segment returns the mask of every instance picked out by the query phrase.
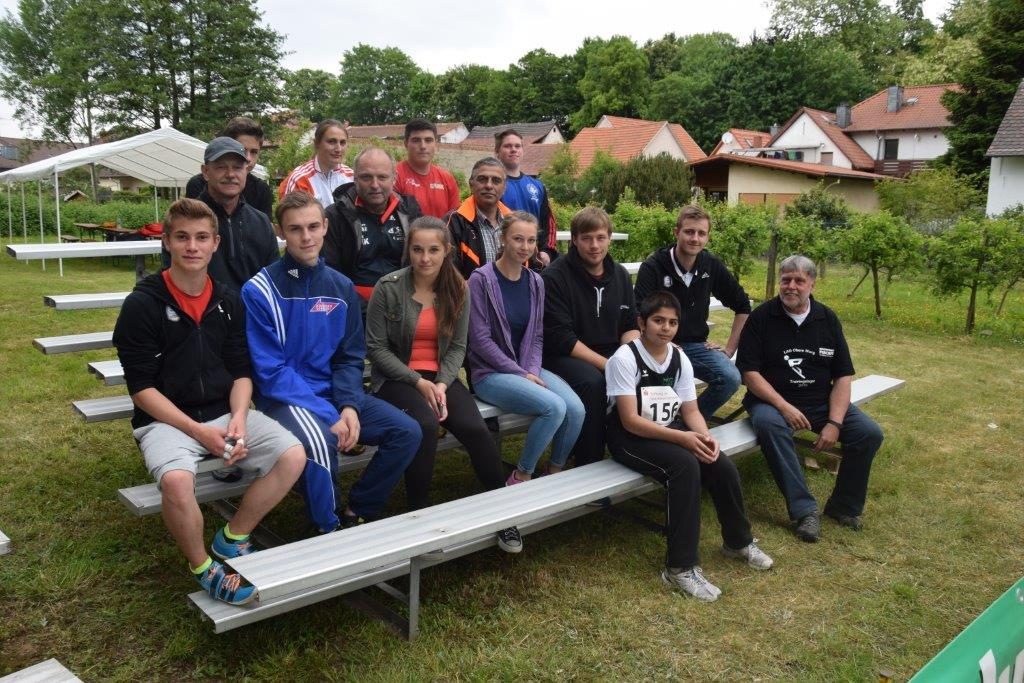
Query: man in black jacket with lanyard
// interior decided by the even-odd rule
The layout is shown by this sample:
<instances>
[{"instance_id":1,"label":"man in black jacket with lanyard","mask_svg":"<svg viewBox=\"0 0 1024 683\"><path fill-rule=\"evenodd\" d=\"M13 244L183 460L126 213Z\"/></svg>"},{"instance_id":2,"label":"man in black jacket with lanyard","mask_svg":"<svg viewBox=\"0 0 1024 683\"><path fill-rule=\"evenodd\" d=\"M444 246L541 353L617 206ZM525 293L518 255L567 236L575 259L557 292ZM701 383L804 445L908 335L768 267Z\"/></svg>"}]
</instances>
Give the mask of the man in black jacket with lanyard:
<instances>
[{"instance_id":1,"label":"man in black jacket with lanyard","mask_svg":"<svg viewBox=\"0 0 1024 683\"><path fill-rule=\"evenodd\" d=\"M736 350L741 332L751 309L749 298L743 288L720 260L705 250L710 230L710 217L702 208L690 204L681 210L675 228L676 243L657 251L645 260L639 270L635 287L636 300L641 301L654 291L664 289L674 294L682 306L682 315L675 340L690 360L696 377L706 382L708 386L698 399L698 407L706 421L735 393L740 383L739 372L730 360ZM723 305L733 310L735 315L729 338L724 347L707 341L709 330L707 323L711 296L715 296Z\"/></svg>"},{"instance_id":2,"label":"man in black jacket with lanyard","mask_svg":"<svg viewBox=\"0 0 1024 683\"><path fill-rule=\"evenodd\" d=\"M623 344L637 338L637 314L629 275L608 253L612 230L610 218L606 212L596 207L587 207L576 213L571 222L571 245L567 255L554 261L542 271L545 284L544 337L544 367L562 377L579 396L585 407L584 423L573 451L574 463L578 466L602 460L605 446L606 398L604 369L608 358Z\"/></svg>"},{"instance_id":3,"label":"man in black jacket with lanyard","mask_svg":"<svg viewBox=\"0 0 1024 683\"><path fill-rule=\"evenodd\" d=\"M878 425L850 402L853 367L849 351L837 314L811 297L816 280L816 266L809 258L794 254L780 263L779 296L759 306L751 315L740 341L737 362L748 390L744 400L759 442L776 482L784 496L797 537L809 543L819 540L820 520L816 500L807 486L793 442L794 431L809 430L819 433L814 450L826 450L841 441L843 456L834 489L823 511L843 526L859 531L872 461L884 438Z\"/></svg>"}]
</instances>

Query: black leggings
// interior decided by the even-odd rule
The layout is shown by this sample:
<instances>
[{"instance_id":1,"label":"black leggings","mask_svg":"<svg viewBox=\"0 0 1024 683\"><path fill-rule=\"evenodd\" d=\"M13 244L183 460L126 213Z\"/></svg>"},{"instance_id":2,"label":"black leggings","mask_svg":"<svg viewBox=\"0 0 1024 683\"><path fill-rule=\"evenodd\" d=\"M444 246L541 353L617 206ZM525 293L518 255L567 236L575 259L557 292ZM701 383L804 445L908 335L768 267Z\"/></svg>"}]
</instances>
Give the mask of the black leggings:
<instances>
[{"instance_id":1,"label":"black leggings","mask_svg":"<svg viewBox=\"0 0 1024 683\"><path fill-rule=\"evenodd\" d=\"M472 395L458 379L446 389L448 416L441 424L460 441L467 452L477 477L487 490L503 487L505 482L499 449L478 410ZM429 495L437 447L439 422L432 409L414 385L395 381L386 381L375 395L401 409L421 425L422 439L418 452L404 473L409 509L420 509L430 505ZM436 373L420 372L424 378L433 381Z\"/></svg>"},{"instance_id":2,"label":"black leggings","mask_svg":"<svg viewBox=\"0 0 1024 683\"><path fill-rule=\"evenodd\" d=\"M666 489L666 528L667 544L666 567L687 569L699 564L698 551L700 525L701 485L708 489L719 519L723 542L731 549L741 549L752 542L751 528L745 513L739 474L731 460L723 454L713 463L702 463L687 449L673 443L640 437L627 431L614 416L609 422L607 431L609 449L614 459L627 467L662 482ZM670 428L685 430L679 421L671 423Z\"/></svg>"}]
</instances>

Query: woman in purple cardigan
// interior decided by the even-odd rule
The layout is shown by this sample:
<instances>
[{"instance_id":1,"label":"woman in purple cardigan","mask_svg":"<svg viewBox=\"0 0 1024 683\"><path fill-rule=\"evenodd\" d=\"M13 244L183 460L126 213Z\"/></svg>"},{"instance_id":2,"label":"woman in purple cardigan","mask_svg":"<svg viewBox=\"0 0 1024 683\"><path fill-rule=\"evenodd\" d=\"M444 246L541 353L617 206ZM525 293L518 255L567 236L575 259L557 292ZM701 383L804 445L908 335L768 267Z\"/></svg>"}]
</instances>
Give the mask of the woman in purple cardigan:
<instances>
[{"instance_id":1,"label":"woman in purple cardigan","mask_svg":"<svg viewBox=\"0 0 1024 683\"><path fill-rule=\"evenodd\" d=\"M580 431L584 415L582 402L571 388L557 375L541 368L544 300L544 287L541 277L524 266L536 251L538 225L534 215L520 211L508 213L502 220L499 237L501 253L498 259L475 270L469 278L471 308L470 313L467 358L475 393L485 401L509 412L536 416L528 431L517 467L508 478L506 486L530 480L543 450L551 443L552 450L547 472L552 473L561 471Z\"/></svg>"}]
</instances>

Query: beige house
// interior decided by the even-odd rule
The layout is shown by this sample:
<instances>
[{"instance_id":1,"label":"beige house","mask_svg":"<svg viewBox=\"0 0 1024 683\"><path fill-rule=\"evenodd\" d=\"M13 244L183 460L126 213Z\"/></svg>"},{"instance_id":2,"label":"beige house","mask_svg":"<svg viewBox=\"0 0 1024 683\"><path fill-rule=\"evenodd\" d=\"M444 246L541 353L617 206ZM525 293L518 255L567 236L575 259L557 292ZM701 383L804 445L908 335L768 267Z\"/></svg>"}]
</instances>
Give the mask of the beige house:
<instances>
[{"instance_id":1,"label":"beige house","mask_svg":"<svg viewBox=\"0 0 1024 683\"><path fill-rule=\"evenodd\" d=\"M652 158L661 154L666 154L675 159L691 162L706 158L705 154L684 128L679 124L662 121L652 121L623 117L603 115L595 127L582 129L569 145L578 158L580 172L590 166L598 151L603 151L624 164L635 157Z\"/></svg>"},{"instance_id":2,"label":"beige house","mask_svg":"<svg viewBox=\"0 0 1024 683\"><path fill-rule=\"evenodd\" d=\"M798 196L824 181L827 192L840 196L855 210L865 212L878 211L878 198L874 188L874 183L887 177L874 173L812 163L724 154L711 157L690 164L696 186L706 195L727 201L731 204L774 204L781 207L790 203Z\"/></svg>"}]
</instances>

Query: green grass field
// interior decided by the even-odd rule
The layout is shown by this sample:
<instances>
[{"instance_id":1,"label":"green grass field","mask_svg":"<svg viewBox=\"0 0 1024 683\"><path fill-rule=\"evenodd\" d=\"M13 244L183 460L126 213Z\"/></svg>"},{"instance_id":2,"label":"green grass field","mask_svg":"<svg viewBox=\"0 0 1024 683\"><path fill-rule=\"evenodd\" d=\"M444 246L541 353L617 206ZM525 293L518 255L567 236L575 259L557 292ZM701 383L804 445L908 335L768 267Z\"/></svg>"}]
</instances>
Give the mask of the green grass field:
<instances>
[{"instance_id":1,"label":"green grass field","mask_svg":"<svg viewBox=\"0 0 1024 683\"><path fill-rule=\"evenodd\" d=\"M194 583L158 517L135 518L116 501L116 489L148 480L126 421L86 425L70 410L70 400L123 392L123 387L104 388L86 372L85 361L113 358L113 350L45 357L30 346L33 337L112 329L116 311L55 312L41 303L42 294L130 289L133 264L65 261L65 277L1 256L0 261L0 401L7 406L0 436L0 527L11 539L16 552L0 558L0 676L54 656L84 680L528 680L872 680L884 668L905 681L1023 573L1024 483L1022 407L1024 403L1024 295L1013 293L1003 318L992 317L993 305L983 298L977 329L991 334L962 338L963 301L934 301L921 281L893 282L883 305L886 321L874 321L869 290L845 299L860 272L832 266L817 295L842 315L858 374L882 373L907 379L907 387L866 406L888 434L873 471L863 533L850 532L826 521L818 545L799 543L787 528L783 502L758 454L740 460L748 511L761 545L777 562L771 573L757 573L718 555L719 535L712 508L705 502L701 548L703 569L725 593L717 603L705 605L669 592L657 577L664 553L663 538L617 515L600 513L527 537L522 555L483 552L425 571L420 639L408 644L383 626L335 600L219 636L187 605ZM438 457L434 502L478 491L464 454L453 452ZM293 497L271 515L267 524L289 538L304 533L301 506ZM823 500L833 478L823 470L807 474L813 490ZM743 284L755 295L763 290L763 271ZM659 520L658 511L630 502L630 508ZM393 495L392 512L401 512L405 494ZM519 440L509 439L506 454L511 460Z\"/></svg>"}]
</instances>

